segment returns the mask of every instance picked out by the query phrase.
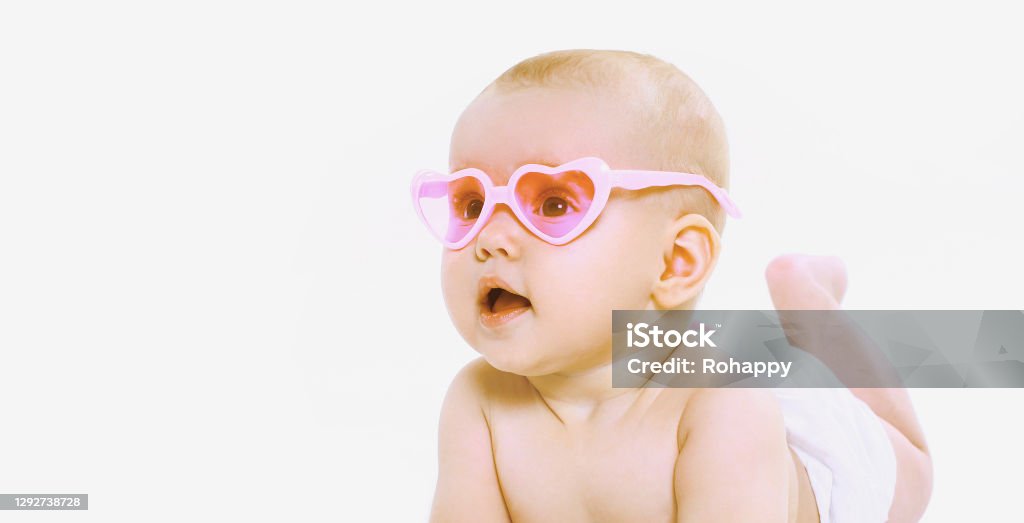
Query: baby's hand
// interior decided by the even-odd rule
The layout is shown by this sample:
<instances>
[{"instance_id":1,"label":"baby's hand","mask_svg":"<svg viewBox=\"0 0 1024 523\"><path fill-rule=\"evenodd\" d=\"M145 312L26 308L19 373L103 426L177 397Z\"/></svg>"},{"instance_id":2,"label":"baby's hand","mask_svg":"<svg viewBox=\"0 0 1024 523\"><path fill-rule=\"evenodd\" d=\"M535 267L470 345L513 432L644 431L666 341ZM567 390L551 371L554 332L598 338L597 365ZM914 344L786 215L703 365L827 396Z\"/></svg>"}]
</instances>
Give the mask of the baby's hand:
<instances>
[{"instance_id":1,"label":"baby's hand","mask_svg":"<svg viewBox=\"0 0 1024 523\"><path fill-rule=\"evenodd\" d=\"M785 254L775 258L768 264L765 275L773 302L777 310L829 310L838 309L846 290L847 279L845 266L841 259L831 256L818 256L802 254Z\"/></svg>"}]
</instances>

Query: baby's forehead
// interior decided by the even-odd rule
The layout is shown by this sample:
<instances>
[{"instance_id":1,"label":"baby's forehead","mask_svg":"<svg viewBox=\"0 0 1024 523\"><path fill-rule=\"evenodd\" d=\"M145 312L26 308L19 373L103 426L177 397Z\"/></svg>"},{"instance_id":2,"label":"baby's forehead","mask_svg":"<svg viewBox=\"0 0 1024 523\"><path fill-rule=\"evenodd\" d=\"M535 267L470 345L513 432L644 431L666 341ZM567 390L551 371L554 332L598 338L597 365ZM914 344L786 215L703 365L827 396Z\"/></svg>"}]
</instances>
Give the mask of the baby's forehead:
<instances>
[{"instance_id":1,"label":"baby's forehead","mask_svg":"<svg viewBox=\"0 0 1024 523\"><path fill-rule=\"evenodd\" d=\"M516 160L511 163L500 165L487 158L457 160L453 159L450 169L450 173L472 168L480 170L487 174L495 184L503 185L514 172L528 165L539 165L554 168L579 158L557 159L554 155L541 155L525 156L523 160Z\"/></svg>"},{"instance_id":2,"label":"baby's forehead","mask_svg":"<svg viewBox=\"0 0 1024 523\"><path fill-rule=\"evenodd\" d=\"M612 97L599 93L562 89L531 89L512 92L484 93L470 104L460 118L452 135L449 163L451 172L467 168L477 168L488 174L495 183L502 184L520 167L527 164L536 164L554 167L585 157L597 157L614 167L638 169L652 168L650 160L644 152L648 150L646 136L637 130L637 115L633 108L625 106Z\"/></svg>"}]
</instances>

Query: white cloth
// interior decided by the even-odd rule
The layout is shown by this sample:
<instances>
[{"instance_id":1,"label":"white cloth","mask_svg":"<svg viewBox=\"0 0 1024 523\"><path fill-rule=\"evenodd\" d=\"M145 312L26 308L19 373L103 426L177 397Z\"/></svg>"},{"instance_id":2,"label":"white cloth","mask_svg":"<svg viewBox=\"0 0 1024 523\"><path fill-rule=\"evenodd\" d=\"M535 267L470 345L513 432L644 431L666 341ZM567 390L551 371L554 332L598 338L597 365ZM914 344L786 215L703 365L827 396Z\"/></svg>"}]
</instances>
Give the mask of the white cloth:
<instances>
[{"instance_id":1,"label":"white cloth","mask_svg":"<svg viewBox=\"0 0 1024 523\"><path fill-rule=\"evenodd\" d=\"M789 444L805 466L818 507L820 523L865 523L886 521L894 494L896 475L896 463L894 451L881 421L867 405L846 388L816 389L772 389L781 404Z\"/></svg>"}]
</instances>

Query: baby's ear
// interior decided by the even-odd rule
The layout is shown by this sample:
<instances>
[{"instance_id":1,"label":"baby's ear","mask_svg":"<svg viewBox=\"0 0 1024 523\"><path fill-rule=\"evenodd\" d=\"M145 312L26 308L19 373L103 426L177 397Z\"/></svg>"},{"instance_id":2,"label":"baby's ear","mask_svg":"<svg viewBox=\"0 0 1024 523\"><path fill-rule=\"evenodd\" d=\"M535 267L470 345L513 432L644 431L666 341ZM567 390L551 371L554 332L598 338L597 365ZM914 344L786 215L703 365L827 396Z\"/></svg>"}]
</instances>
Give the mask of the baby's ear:
<instances>
[{"instance_id":1,"label":"baby's ear","mask_svg":"<svg viewBox=\"0 0 1024 523\"><path fill-rule=\"evenodd\" d=\"M652 294L653 302L661 309L676 309L698 296L712 273L719 255L721 242L719 233L704 216L697 214L688 214L672 222L667 231L665 248L663 252L664 270L659 280L655 284Z\"/></svg>"}]
</instances>

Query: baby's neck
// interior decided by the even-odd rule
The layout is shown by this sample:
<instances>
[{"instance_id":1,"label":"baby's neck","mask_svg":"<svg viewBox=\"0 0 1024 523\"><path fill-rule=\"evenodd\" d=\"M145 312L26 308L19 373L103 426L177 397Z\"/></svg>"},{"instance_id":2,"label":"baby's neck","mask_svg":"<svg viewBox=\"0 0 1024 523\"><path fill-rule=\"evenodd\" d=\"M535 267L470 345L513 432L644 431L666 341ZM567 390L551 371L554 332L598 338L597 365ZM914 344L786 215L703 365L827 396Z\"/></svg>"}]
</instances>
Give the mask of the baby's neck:
<instances>
[{"instance_id":1,"label":"baby's neck","mask_svg":"<svg viewBox=\"0 0 1024 523\"><path fill-rule=\"evenodd\" d=\"M588 420L599 410L617 410L618 406L624 407L630 404L640 389L612 388L612 364L610 363L575 373L557 373L541 376L527 377L529 381L552 410L564 423Z\"/></svg>"}]
</instances>

